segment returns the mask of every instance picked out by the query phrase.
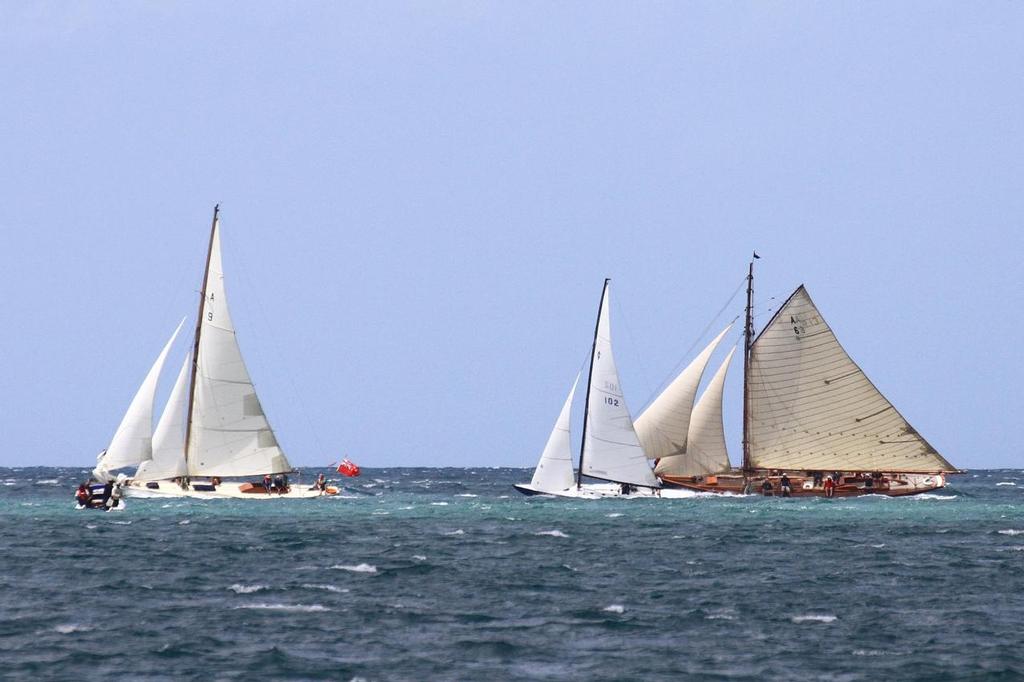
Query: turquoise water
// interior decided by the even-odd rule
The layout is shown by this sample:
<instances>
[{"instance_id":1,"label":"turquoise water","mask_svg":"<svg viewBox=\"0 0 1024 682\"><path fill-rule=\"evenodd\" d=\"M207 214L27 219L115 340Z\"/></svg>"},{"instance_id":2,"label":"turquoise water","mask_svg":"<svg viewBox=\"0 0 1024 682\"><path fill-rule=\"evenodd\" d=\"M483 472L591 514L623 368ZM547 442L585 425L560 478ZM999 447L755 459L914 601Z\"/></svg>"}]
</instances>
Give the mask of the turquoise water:
<instances>
[{"instance_id":1,"label":"turquoise water","mask_svg":"<svg viewBox=\"0 0 1024 682\"><path fill-rule=\"evenodd\" d=\"M297 679L733 679L1021 679L1024 675L1024 471L981 471L959 476L943 494L896 499L873 497L852 500L732 498L572 501L521 497L509 486L529 479L530 471L509 469L366 469L341 498L276 502L130 500L124 513L75 511L70 496L84 469L0 469L0 674L16 678L248 679L254 676Z\"/></svg>"}]
</instances>

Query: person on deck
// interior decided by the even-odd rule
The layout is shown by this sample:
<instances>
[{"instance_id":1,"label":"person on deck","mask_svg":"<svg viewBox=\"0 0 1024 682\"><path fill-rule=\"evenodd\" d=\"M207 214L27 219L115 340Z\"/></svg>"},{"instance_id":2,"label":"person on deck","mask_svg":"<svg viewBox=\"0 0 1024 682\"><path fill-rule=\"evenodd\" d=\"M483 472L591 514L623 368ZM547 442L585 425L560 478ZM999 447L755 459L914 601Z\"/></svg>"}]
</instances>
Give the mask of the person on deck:
<instances>
[{"instance_id":1,"label":"person on deck","mask_svg":"<svg viewBox=\"0 0 1024 682\"><path fill-rule=\"evenodd\" d=\"M266 493L269 494L271 493L272 485L272 478L270 474L266 474L263 478L263 485Z\"/></svg>"},{"instance_id":2,"label":"person on deck","mask_svg":"<svg viewBox=\"0 0 1024 682\"><path fill-rule=\"evenodd\" d=\"M773 496L773 485L769 479L766 477L762 485L762 492L764 496Z\"/></svg>"},{"instance_id":3,"label":"person on deck","mask_svg":"<svg viewBox=\"0 0 1024 682\"><path fill-rule=\"evenodd\" d=\"M790 497L791 493L791 482L786 473L783 473L780 482L780 491L782 497Z\"/></svg>"},{"instance_id":4,"label":"person on deck","mask_svg":"<svg viewBox=\"0 0 1024 682\"><path fill-rule=\"evenodd\" d=\"M825 480L823 485L825 493L825 496L830 498L834 496L835 483L831 475L825 478Z\"/></svg>"},{"instance_id":5,"label":"person on deck","mask_svg":"<svg viewBox=\"0 0 1024 682\"><path fill-rule=\"evenodd\" d=\"M285 484L284 479L280 474L274 477L273 485L275 489L278 494L284 494L285 490Z\"/></svg>"},{"instance_id":6,"label":"person on deck","mask_svg":"<svg viewBox=\"0 0 1024 682\"><path fill-rule=\"evenodd\" d=\"M819 471L815 471L813 474L813 487L822 487L823 483L823 473Z\"/></svg>"},{"instance_id":7,"label":"person on deck","mask_svg":"<svg viewBox=\"0 0 1024 682\"><path fill-rule=\"evenodd\" d=\"M101 499L101 507L105 508L107 507L112 494L113 488L113 481L107 481L104 485L102 494Z\"/></svg>"},{"instance_id":8,"label":"person on deck","mask_svg":"<svg viewBox=\"0 0 1024 682\"><path fill-rule=\"evenodd\" d=\"M315 486L317 490L324 491L326 487L325 475L322 473L320 473L316 480Z\"/></svg>"},{"instance_id":9,"label":"person on deck","mask_svg":"<svg viewBox=\"0 0 1024 682\"><path fill-rule=\"evenodd\" d=\"M122 485L119 483L112 487L109 498L106 503L108 512L119 506L123 493Z\"/></svg>"},{"instance_id":10,"label":"person on deck","mask_svg":"<svg viewBox=\"0 0 1024 682\"><path fill-rule=\"evenodd\" d=\"M75 493L75 497L78 504L83 507L88 507L91 495L90 491L85 483L81 483Z\"/></svg>"}]
</instances>

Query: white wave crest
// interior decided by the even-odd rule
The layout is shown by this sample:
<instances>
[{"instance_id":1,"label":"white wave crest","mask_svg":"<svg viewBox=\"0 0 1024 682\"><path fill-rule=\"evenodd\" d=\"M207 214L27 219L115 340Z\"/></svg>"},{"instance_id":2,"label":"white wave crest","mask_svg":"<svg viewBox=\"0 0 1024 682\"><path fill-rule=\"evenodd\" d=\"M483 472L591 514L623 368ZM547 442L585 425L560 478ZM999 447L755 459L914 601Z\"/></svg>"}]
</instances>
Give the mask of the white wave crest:
<instances>
[{"instance_id":1,"label":"white wave crest","mask_svg":"<svg viewBox=\"0 0 1024 682\"><path fill-rule=\"evenodd\" d=\"M479 496L475 494L458 494L454 496L456 497L469 498L475 498Z\"/></svg>"},{"instance_id":2,"label":"white wave crest","mask_svg":"<svg viewBox=\"0 0 1024 682\"><path fill-rule=\"evenodd\" d=\"M534 535L539 536L548 536L560 538L568 538L569 536L563 532L557 529L552 530L535 532Z\"/></svg>"},{"instance_id":3,"label":"white wave crest","mask_svg":"<svg viewBox=\"0 0 1024 682\"><path fill-rule=\"evenodd\" d=\"M424 555L412 555L412 559L419 561L424 561L428 558Z\"/></svg>"},{"instance_id":4,"label":"white wave crest","mask_svg":"<svg viewBox=\"0 0 1024 682\"><path fill-rule=\"evenodd\" d=\"M999 534L1013 536L1024 534L1024 530L1014 529L1006 529L997 531Z\"/></svg>"},{"instance_id":5,"label":"white wave crest","mask_svg":"<svg viewBox=\"0 0 1024 682\"><path fill-rule=\"evenodd\" d=\"M300 586L305 589L313 589L339 593L346 593L350 591L348 588L340 588L336 586L328 584L304 584Z\"/></svg>"},{"instance_id":6,"label":"white wave crest","mask_svg":"<svg viewBox=\"0 0 1024 682\"><path fill-rule=\"evenodd\" d=\"M35 485L59 485L59 479L41 479L35 481Z\"/></svg>"},{"instance_id":7,"label":"white wave crest","mask_svg":"<svg viewBox=\"0 0 1024 682\"><path fill-rule=\"evenodd\" d=\"M429 504L432 506L447 506L450 504L447 502L441 501L443 502L433 502Z\"/></svg>"},{"instance_id":8,"label":"white wave crest","mask_svg":"<svg viewBox=\"0 0 1024 682\"><path fill-rule=\"evenodd\" d=\"M827 614L808 614L791 617L791 621L795 623L815 622L830 623L836 620L838 616Z\"/></svg>"},{"instance_id":9,"label":"white wave crest","mask_svg":"<svg viewBox=\"0 0 1024 682\"><path fill-rule=\"evenodd\" d=\"M378 570L376 566L365 563L361 563L357 565L335 565L331 566L331 569L342 570L359 573L377 574Z\"/></svg>"},{"instance_id":10,"label":"white wave crest","mask_svg":"<svg viewBox=\"0 0 1024 682\"><path fill-rule=\"evenodd\" d=\"M294 612L319 612L328 611L331 609L319 604L306 605L292 604L280 604L256 603L236 606L235 609L243 609L266 610Z\"/></svg>"},{"instance_id":11,"label":"white wave crest","mask_svg":"<svg viewBox=\"0 0 1024 682\"><path fill-rule=\"evenodd\" d=\"M460 536L465 534L465 531L461 529L457 529L449 532L445 532L444 535L449 536Z\"/></svg>"},{"instance_id":12,"label":"white wave crest","mask_svg":"<svg viewBox=\"0 0 1024 682\"><path fill-rule=\"evenodd\" d=\"M621 614L625 611L625 607L620 604L612 604L605 607L602 611L614 613Z\"/></svg>"},{"instance_id":13,"label":"white wave crest","mask_svg":"<svg viewBox=\"0 0 1024 682\"><path fill-rule=\"evenodd\" d=\"M71 634L77 632L87 632L93 630L93 627L86 625L77 624L71 623L73 624L61 624L54 627L53 630L58 633L63 634Z\"/></svg>"},{"instance_id":14,"label":"white wave crest","mask_svg":"<svg viewBox=\"0 0 1024 682\"><path fill-rule=\"evenodd\" d=\"M926 500L949 501L957 499L958 495L942 495L926 493L913 495L907 499L914 500Z\"/></svg>"},{"instance_id":15,"label":"white wave crest","mask_svg":"<svg viewBox=\"0 0 1024 682\"><path fill-rule=\"evenodd\" d=\"M1016 486L1015 482L1002 481L1004 482L1000 482L996 483L996 486Z\"/></svg>"},{"instance_id":16,"label":"white wave crest","mask_svg":"<svg viewBox=\"0 0 1024 682\"><path fill-rule=\"evenodd\" d=\"M191 521L186 519L187 520L184 520L180 521L178 525L188 525L192 522Z\"/></svg>"},{"instance_id":17,"label":"white wave crest","mask_svg":"<svg viewBox=\"0 0 1024 682\"><path fill-rule=\"evenodd\" d=\"M238 594L249 594L270 588L268 586L259 584L250 585L234 584L227 588Z\"/></svg>"},{"instance_id":18,"label":"white wave crest","mask_svg":"<svg viewBox=\"0 0 1024 682\"><path fill-rule=\"evenodd\" d=\"M611 513L604 515L608 518L617 518L623 516L623 514L621 513Z\"/></svg>"}]
</instances>

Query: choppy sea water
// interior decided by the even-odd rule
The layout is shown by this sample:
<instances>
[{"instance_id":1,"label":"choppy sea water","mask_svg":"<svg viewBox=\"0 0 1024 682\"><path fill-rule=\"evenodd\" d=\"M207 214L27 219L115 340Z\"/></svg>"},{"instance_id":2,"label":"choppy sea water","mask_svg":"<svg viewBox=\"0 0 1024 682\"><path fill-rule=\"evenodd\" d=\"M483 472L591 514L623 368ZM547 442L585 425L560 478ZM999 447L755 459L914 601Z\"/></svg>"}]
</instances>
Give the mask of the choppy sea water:
<instances>
[{"instance_id":1,"label":"choppy sea water","mask_svg":"<svg viewBox=\"0 0 1024 682\"><path fill-rule=\"evenodd\" d=\"M945 493L914 497L819 500L701 497L682 499L572 501L519 496L510 484L528 480L531 472L517 469L364 469L339 498L266 502L130 499L124 513L73 510L72 492L84 469L0 469L0 674L15 678L250 679L480 680L697 678L702 679L1021 679L1024 675L1024 471L977 471L955 478Z\"/></svg>"}]
</instances>

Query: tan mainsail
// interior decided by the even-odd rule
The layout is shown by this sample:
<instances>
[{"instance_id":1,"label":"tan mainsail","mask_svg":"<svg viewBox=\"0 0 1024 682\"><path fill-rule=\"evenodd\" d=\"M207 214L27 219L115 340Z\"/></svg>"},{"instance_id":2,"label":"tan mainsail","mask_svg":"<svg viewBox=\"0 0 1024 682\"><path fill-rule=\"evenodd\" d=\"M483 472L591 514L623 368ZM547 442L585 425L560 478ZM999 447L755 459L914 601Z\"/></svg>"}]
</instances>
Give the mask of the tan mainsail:
<instances>
[{"instance_id":1,"label":"tan mainsail","mask_svg":"<svg viewBox=\"0 0 1024 682\"><path fill-rule=\"evenodd\" d=\"M749 395L747 428L750 447L750 467L763 469L862 471L931 473L957 471L905 420L846 353L802 285L797 289L752 345L747 379Z\"/></svg>"}]
</instances>

